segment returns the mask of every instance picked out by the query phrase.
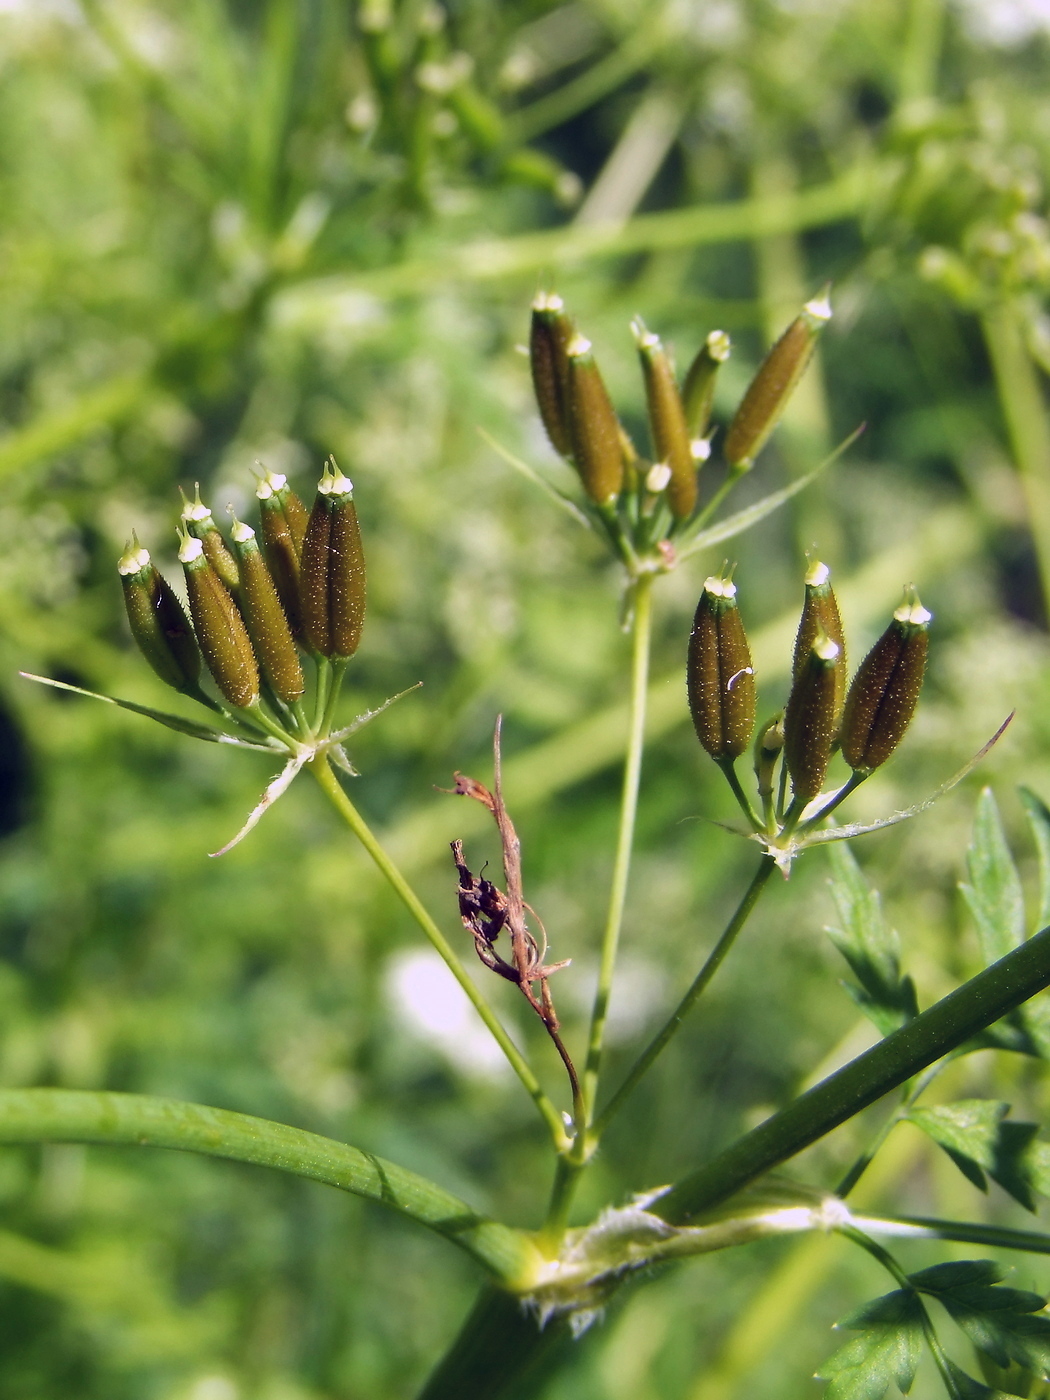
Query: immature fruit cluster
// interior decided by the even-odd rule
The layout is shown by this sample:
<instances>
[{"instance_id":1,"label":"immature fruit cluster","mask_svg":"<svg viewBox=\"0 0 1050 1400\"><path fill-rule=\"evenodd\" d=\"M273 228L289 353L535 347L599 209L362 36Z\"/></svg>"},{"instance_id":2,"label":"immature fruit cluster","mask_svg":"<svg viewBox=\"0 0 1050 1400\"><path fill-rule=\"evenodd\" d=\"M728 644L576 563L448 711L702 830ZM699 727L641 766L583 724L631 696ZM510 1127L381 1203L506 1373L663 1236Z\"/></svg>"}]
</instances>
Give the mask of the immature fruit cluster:
<instances>
[{"instance_id":1,"label":"immature fruit cluster","mask_svg":"<svg viewBox=\"0 0 1050 1400\"><path fill-rule=\"evenodd\" d=\"M718 371L730 354L730 337L720 330L710 332L680 382L662 341L637 318L632 324L644 381L652 454L650 462L642 459L619 420L594 357L591 342L577 331L558 295L542 291L533 302L529 346L533 386L540 416L553 447L574 466L589 501L627 558L659 549L660 542L702 526L698 472L711 455L713 402ZM811 358L818 335L832 314L825 296L807 304L766 357L752 381L726 433L724 454L730 481L748 470L773 430Z\"/></svg>"},{"instance_id":2,"label":"immature fruit cluster","mask_svg":"<svg viewBox=\"0 0 1050 1400\"><path fill-rule=\"evenodd\" d=\"M183 566L191 623L177 597L136 539L118 563L128 616L135 641L157 674L176 689L208 702L200 687L202 658L224 701L238 709L254 709L266 698L281 722L292 714L307 688L297 644L318 657L341 662L353 655L359 645L365 610L365 567L352 485L331 459L325 468L309 514L282 474L267 472L257 487L261 518L260 534L234 517L229 545L198 494L184 505L179 532L179 560Z\"/></svg>"},{"instance_id":3,"label":"immature fruit cluster","mask_svg":"<svg viewBox=\"0 0 1050 1400\"><path fill-rule=\"evenodd\" d=\"M847 693L845 637L827 566L814 561L805 576L805 600L794 649L792 686L785 710L762 727L754 750L759 795L765 805L772 801L775 768L782 757L795 801L806 804L822 793L830 760L837 746L857 779L866 777L889 758L901 740L914 712L925 671L930 615L910 588L888 627L861 664ZM749 648L737 605L735 585L724 575L707 579L698 605L688 647L687 680L690 711L701 746L721 765L731 765L749 745L755 721L755 683Z\"/></svg>"}]
</instances>

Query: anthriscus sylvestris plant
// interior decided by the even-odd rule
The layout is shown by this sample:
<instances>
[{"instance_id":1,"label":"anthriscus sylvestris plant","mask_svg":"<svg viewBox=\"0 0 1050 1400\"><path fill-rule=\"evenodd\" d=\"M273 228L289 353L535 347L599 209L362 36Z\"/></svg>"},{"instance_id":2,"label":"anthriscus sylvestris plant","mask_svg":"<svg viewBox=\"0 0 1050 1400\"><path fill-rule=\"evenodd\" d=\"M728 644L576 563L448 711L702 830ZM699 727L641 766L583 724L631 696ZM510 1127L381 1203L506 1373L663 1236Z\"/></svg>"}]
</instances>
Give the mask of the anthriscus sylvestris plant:
<instances>
[{"instance_id":1,"label":"anthriscus sylvestris plant","mask_svg":"<svg viewBox=\"0 0 1050 1400\"><path fill-rule=\"evenodd\" d=\"M208 711L208 722L98 695L195 738L273 754L283 765L224 852L246 836L301 770L310 772L452 971L533 1101L550 1147L553 1182L547 1210L528 1231L486 1216L425 1177L343 1143L240 1114L138 1095L46 1089L0 1091L0 1141L152 1144L258 1163L328 1183L383 1204L440 1233L470 1255L488 1277L475 1307L422 1391L421 1400L488 1400L539 1393L564 1354L560 1344L592 1323L618 1289L662 1263L788 1233L832 1232L868 1251L892 1276L895 1288L842 1320L855 1335L824 1364L830 1400L879 1400L892 1384L905 1393L927 1348L953 1400L1030 1390L1050 1377L1050 1327L1040 1295L1002 1286L999 1267L987 1260L955 1261L908 1273L880 1240L900 1236L1050 1253L1050 1235L972 1222L859 1213L848 1198L895 1125L908 1121L942 1147L977 1187L993 1178L1027 1207L1050 1190L1050 1147L997 1100L921 1101L942 1070L977 1048L1050 1056L1050 1020L1036 995L1050 984L1050 928L1028 937L1016 874L990 793L979 804L965 892L978 926L986 968L921 1012L915 982L902 971L900 946L845 841L917 814L966 775L984 752L918 806L865 825L832 822L842 804L902 743L920 697L932 618L912 586L849 682L845 628L826 563L810 559L782 707L758 725L759 682L733 571L726 565L703 582L690 635L682 638L688 707L700 745L723 773L746 822L740 834L761 847L757 867L726 927L701 937L707 951L683 995L616 1085L603 1077L605 1030L625 910L643 754L654 582L753 525L814 479L820 469L731 516L718 515L733 486L757 464L832 312L826 294L804 306L759 367L723 434L713 425L716 379L732 348L723 331L711 330L680 377L662 340L637 318L633 325L649 420L649 444L637 447L619 419L592 349L556 294L543 292L532 306L529 354L537 406L551 444L574 472L579 489L569 494L508 453L502 453L607 543L622 572L631 659L623 787L597 984L586 1039L578 1048L563 1034L550 984L555 973L574 976L568 962L547 962L547 930L526 897L521 846L503 784L497 719L493 786L458 772L452 791L483 804L502 843L503 883L472 873L463 841L452 843L456 879L440 921L426 908L348 797L345 780L357 776L344 745L385 704L346 725L337 721L340 686L362 639L366 597L364 553L351 482L330 458L308 511L282 474L265 470L258 484L258 528L233 516L227 538L196 490L177 526L185 603L136 537L118 562L131 636L162 682ZM846 989L880 1034L877 1043L674 1181L608 1204L590 1221L574 1215L578 1187L606 1132L714 979L778 867L786 877L802 851L827 844L841 927L831 933L853 976ZM445 930L453 903L481 965L519 990L557 1050L566 1080L550 1085L510 1035ZM773 1175L802 1151L879 1101L883 1117L844 1174ZM1050 811L1033 792L1023 796L1043 863L1042 910L1050 910ZM985 1379L977 1381L941 1343L931 1297L960 1328ZM737 770L742 761L754 771L752 796Z\"/></svg>"}]
</instances>

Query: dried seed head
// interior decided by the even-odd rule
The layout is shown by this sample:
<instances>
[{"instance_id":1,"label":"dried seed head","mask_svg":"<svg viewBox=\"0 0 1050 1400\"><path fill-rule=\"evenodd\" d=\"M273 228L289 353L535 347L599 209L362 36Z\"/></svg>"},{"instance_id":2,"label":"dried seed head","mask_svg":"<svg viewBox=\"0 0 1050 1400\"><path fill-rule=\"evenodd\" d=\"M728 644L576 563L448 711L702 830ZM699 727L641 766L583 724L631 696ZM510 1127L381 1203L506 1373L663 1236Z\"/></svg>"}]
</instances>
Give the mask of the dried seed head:
<instances>
[{"instance_id":1,"label":"dried seed head","mask_svg":"<svg viewBox=\"0 0 1050 1400\"><path fill-rule=\"evenodd\" d=\"M190 535L200 540L204 547L204 552L219 578L231 590L237 588L239 581L236 561L227 546L214 520L210 509L201 500L199 483L195 483L195 494L192 502L183 497L182 522Z\"/></svg>"},{"instance_id":2,"label":"dried seed head","mask_svg":"<svg viewBox=\"0 0 1050 1400\"><path fill-rule=\"evenodd\" d=\"M175 593L152 563L149 553L135 538L118 563L127 614L133 637L146 660L161 679L178 691L185 693L197 693L202 666L201 653L189 621Z\"/></svg>"},{"instance_id":3,"label":"dried seed head","mask_svg":"<svg viewBox=\"0 0 1050 1400\"><path fill-rule=\"evenodd\" d=\"M262 670L274 693L283 701L291 703L300 698L306 689L303 674L290 629L275 586L253 530L235 517L231 537L238 562L241 582L238 597L250 639Z\"/></svg>"},{"instance_id":4,"label":"dried seed head","mask_svg":"<svg viewBox=\"0 0 1050 1400\"><path fill-rule=\"evenodd\" d=\"M245 625L229 591L219 578L205 554L203 542L183 528L179 532L179 559L183 566L192 618L208 668L220 692L230 704L243 708L255 704L259 695L259 676L258 667Z\"/></svg>"},{"instance_id":5,"label":"dried seed head","mask_svg":"<svg viewBox=\"0 0 1050 1400\"><path fill-rule=\"evenodd\" d=\"M632 324L638 348L645 383L651 438L656 459L670 467L671 473L666 497L675 520L686 519L695 510L698 495L696 463L691 450L691 436L671 364L658 336L646 330L643 322L638 317Z\"/></svg>"},{"instance_id":6,"label":"dried seed head","mask_svg":"<svg viewBox=\"0 0 1050 1400\"><path fill-rule=\"evenodd\" d=\"M774 716L760 729L756 738L753 751L755 772L759 797L764 800L773 796L775 770L784 746L783 711Z\"/></svg>"},{"instance_id":7,"label":"dried seed head","mask_svg":"<svg viewBox=\"0 0 1050 1400\"><path fill-rule=\"evenodd\" d=\"M735 760L747 747L754 727L756 702L754 675L749 648L736 601L736 586L725 576L707 578L696 611L688 648L687 675L689 706L698 738L707 752L718 761Z\"/></svg>"},{"instance_id":8,"label":"dried seed head","mask_svg":"<svg viewBox=\"0 0 1050 1400\"><path fill-rule=\"evenodd\" d=\"M808 303L768 353L748 388L728 430L725 445L726 460L735 472L747 471L773 431L812 356L818 336L833 314L825 294Z\"/></svg>"},{"instance_id":9,"label":"dried seed head","mask_svg":"<svg viewBox=\"0 0 1050 1400\"><path fill-rule=\"evenodd\" d=\"M841 716L845 693L847 663L845 638L837 601L830 582L830 569L820 561L812 560L805 575L805 599L795 643L793 662L793 677L796 681L806 665L811 650L818 636L822 632L839 647L839 653L834 670L836 686L835 697L835 720L836 726Z\"/></svg>"},{"instance_id":10,"label":"dried seed head","mask_svg":"<svg viewBox=\"0 0 1050 1400\"><path fill-rule=\"evenodd\" d=\"M573 335L572 323L564 310L562 299L557 294L540 292L533 301L530 331L529 353L534 391L541 418L552 445L564 456L571 456L572 446L568 416L568 380L567 347Z\"/></svg>"},{"instance_id":11,"label":"dried seed head","mask_svg":"<svg viewBox=\"0 0 1050 1400\"><path fill-rule=\"evenodd\" d=\"M837 673L841 668L841 647L820 628L797 672L784 716L784 754L794 793L807 801L818 795L823 788L836 731Z\"/></svg>"},{"instance_id":12,"label":"dried seed head","mask_svg":"<svg viewBox=\"0 0 1050 1400\"><path fill-rule=\"evenodd\" d=\"M256 494L259 501L263 551L293 637L299 638L302 633L300 590L300 557L309 517L300 499L288 486L284 475L267 471L257 487Z\"/></svg>"},{"instance_id":13,"label":"dried seed head","mask_svg":"<svg viewBox=\"0 0 1050 1400\"><path fill-rule=\"evenodd\" d=\"M722 330L713 330L709 335L687 371L682 387L682 398L689 431L694 438L703 438L707 433L709 427L717 374L720 367L729 357L731 350L730 337Z\"/></svg>"},{"instance_id":14,"label":"dried seed head","mask_svg":"<svg viewBox=\"0 0 1050 1400\"><path fill-rule=\"evenodd\" d=\"M359 644L366 606L366 587L364 557L351 483L330 457L323 470L305 536L301 561L300 588L305 636L310 646L322 656L352 657Z\"/></svg>"},{"instance_id":15,"label":"dried seed head","mask_svg":"<svg viewBox=\"0 0 1050 1400\"><path fill-rule=\"evenodd\" d=\"M888 759L902 738L913 715L924 676L928 647L928 626L933 616L921 603L913 588L908 588L902 604L895 612L890 624L860 665L846 698L841 731L842 753L850 767L862 774L870 773Z\"/></svg>"},{"instance_id":16,"label":"dried seed head","mask_svg":"<svg viewBox=\"0 0 1050 1400\"><path fill-rule=\"evenodd\" d=\"M573 460L587 494L597 505L607 505L616 499L623 485L624 465L620 426L603 380L592 355L590 341L576 334L567 346L569 425Z\"/></svg>"}]
</instances>

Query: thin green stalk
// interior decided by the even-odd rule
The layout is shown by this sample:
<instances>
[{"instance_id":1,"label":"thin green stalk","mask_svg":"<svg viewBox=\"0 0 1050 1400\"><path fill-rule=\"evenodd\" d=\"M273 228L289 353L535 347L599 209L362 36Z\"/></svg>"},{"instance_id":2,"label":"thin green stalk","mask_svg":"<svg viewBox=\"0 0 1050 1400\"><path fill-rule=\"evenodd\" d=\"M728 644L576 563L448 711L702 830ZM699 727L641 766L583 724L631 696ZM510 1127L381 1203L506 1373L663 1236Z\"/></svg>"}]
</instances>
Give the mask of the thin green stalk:
<instances>
[{"instance_id":1,"label":"thin green stalk","mask_svg":"<svg viewBox=\"0 0 1050 1400\"><path fill-rule=\"evenodd\" d=\"M331 664L327 658L320 655L315 655L315 681L316 685L314 714L312 728L312 732L316 734L321 732L321 727L326 709L331 678Z\"/></svg>"},{"instance_id":2,"label":"thin green stalk","mask_svg":"<svg viewBox=\"0 0 1050 1400\"><path fill-rule=\"evenodd\" d=\"M150 1096L110 1092L45 1089L0 1089L0 1143L70 1142L169 1148L261 1165L325 1183L385 1205L442 1234L468 1252L507 1287L527 1286L543 1262L529 1236L477 1214L467 1203L423 1177L358 1148L290 1126L226 1110Z\"/></svg>"},{"instance_id":3,"label":"thin green stalk","mask_svg":"<svg viewBox=\"0 0 1050 1400\"><path fill-rule=\"evenodd\" d=\"M359 840L456 979L501 1049L549 1127L555 1147L561 1153L572 1145L557 1109L547 1096L530 1066L515 1045L435 922L349 798L337 778L326 756L319 755L307 764L322 790Z\"/></svg>"},{"instance_id":4,"label":"thin green stalk","mask_svg":"<svg viewBox=\"0 0 1050 1400\"><path fill-rule=\"evenodd\" d=\"M799 835L805 834L828 816L851 795L870 774L853 771L852 775L828 803L814 816L806 821L799 829Z\"/></svg>"},{"instance_id":5,"label":"thin green stalk","mask_svg":"<svg viewBox=\"0 0 1050 1400\"><path fill-rule=\"evenodd\" d=\"M339 701L343 678L350 658L339 657L330 662L331 670L330 692L325 707L320 734L329 734L334 724L335 712Z\"/></svg>"},{"instance_id":6,"label":"thin green stalk","mask_svg":"<svg viewBox=\"0 0 1050 1400\"><path fill-rule=\"evenodd\" d=\"M544 1223L539 1236L540 1246L544 1253L552 1257L556 1256L567 1226L578 1180L583 1169L581 1165L561 1155L557 1160L549 1205Z\"/></svg>"},{"instance_id":7,"label":"thin green stalk","mask_svg":"<svg viewBox=\"0 0 1050 1400\"><path fill-rule=\"evenodd\" d=\"M740 808L755 832L764 833L766 829L755 812L751 803L741 784L735 768L735 760L728 759L719 762L719 766L731 788Z\"/></svg>"},{"instance_id":8,"label":"thin green stalk","mask_svg":"<svg viewBox=\"0 0 1050 1400\"><path fill-rule=\"evenodd\" d=\"M740 479L741 473L730 471L691 525L691 531L698 532L707 524L723 501Z\"/></svg>"},{"instance_id":9,"label":"thin green stalk","mask_svg":"<svg viewBox=\"0 0 1050 1400\"><path fill-rule=\"evenodd\" d=\"M670 1017L629 1071L627 1076L593 1125L591 1136L596 1142L617 1112L678 1030L686 1016L712 979L756 904L764 887L775 868L775 860L770 856L764 855L748 888L729 922L698 974Z\"/></svg>"},{"instance_id":10,"label":"thin green stalk","mask_svg":"<svg viewBox=\"0 0 1050 1400\"><path fill-rule=\"evenodd\" d=\"M624 771L619 829L607 918L603 936L598 983L594 1002L583 1082L583 1097L589 1119L594 1110L608 1008L623 917L633 842L644 740L652 619L652 575L643 575L636 579L628 742ZM586 1124L579 1124L577 1134L577 1154L586 1151Z\"/></svg>"},{"instance_id":11,"label":"thin green stalk","mask_svg":"<svg viewBox=\"0 0 1050 1400\"><path fill-rule=\"evenodd\" d=\"M1043 930L748 1133L679 1182L650 1208L671 1224L682 1224L725 1200L768 1171L786 1161L883 1096L939 1060L1050 984L1050 928Z\"/></svg>"}]
</instances>

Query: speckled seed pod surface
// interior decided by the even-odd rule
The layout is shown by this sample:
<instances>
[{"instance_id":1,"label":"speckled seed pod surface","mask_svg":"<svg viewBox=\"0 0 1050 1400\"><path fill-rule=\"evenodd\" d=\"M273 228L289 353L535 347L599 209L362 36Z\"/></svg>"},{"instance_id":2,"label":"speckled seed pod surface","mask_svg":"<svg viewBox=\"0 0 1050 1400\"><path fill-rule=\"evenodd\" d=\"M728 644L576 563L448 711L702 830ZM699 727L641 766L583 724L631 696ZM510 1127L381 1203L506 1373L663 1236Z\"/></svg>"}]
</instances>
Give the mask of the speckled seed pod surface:
<instances>
[{"instance_id":1,"label":"speckled seed pod surface","mask_svg":"<svg viewBox=\"0 0 1050 1400\"><path fill-rule=\"evenodd\" d=\"M689 433L694 438L705 438L708 432L718 370L729 357L731 350L730 337L724 331L716 330L710 333L689 368L683 381L681 393Z\"/></svg>"},{"instance_id":2,"label":"speckled seed pod surface","mask_svg":"<svg viewBox=\"0 0 1050 1400\"><path fill-rule=\"evenodd\" d=\"M707 579L696 611L688 648L687 679L689 705L696 732L702 746L717 761L736 759L748 746L755 722L756 694L751 656L736 601L736 586L727 579L712 577Z\"/></svg>"},{"instance_id":3,"label":"speckled seed pod surface","mask_svg":"<svg viewBox=\"0 0 1050 1400\"><path fill-rule=\"evenodd\" d=\"M243 522L235 521L231 536L239 567L241 584L238 596L252 645L263 672L277 697L289 704L299 699L305 691L304 677L290 629L276 589L253 530Z\"/></svg>"},{"instance_id":4,"label":"speckled seed pod surface","mask_svg":"<svg viewBox=\"0 0 1050 1400\"><path fill-rule=\"evenodd\" d=\"M199 646L183 607L171 587L151 562L149 552L136 543L128 548L118 564L127 614L133 637L146 660L163 681L179 691L195 691L198 686L203 663Z\"/></svg>"},{"instance_id":5,"label":"speckled seed pod surface","mask_svg":"<svg viewBox=\"0 0 1050 1400\"><path fill-rule=\"evenodd\" d=\"M656 462L670 468L665 495L675 520L687 519L696 507L698 495L697 474L683 405L670 362L658 336L646 330L639 320L633 324L644 378L651 435Z\"/></svg>"},{"instance_id":6,"label":"speckled seed pod surface","mask_svg":"<svg viewBox=\"0 0 1050 1400\"><path fill-rule=\"evenodd\" d=\"M785 712L784 723L784 753L794 793L807 801L818 795L823 788L836 730L836 671L841 653L838 644L821 631L816 638L795 679Z\"/></svg>"},{"instance_id":7,"label":"speckled seed pod surface","mask_svg":"<svg viewBox=\"0 0 1050 1400\"><path fill-rule=\"evenodd\" d=\"M888 759L902 738L913 715L924 677L928 646L928 626L932 616L915 597L898 607L890 625L864 659L849 689L843 715L841 733L842 754L851 768L860 773L872 772Z\"/></svg>"},{"instance_id":8,"label":"speckled seed pod surface","mask_svg":"<svg viewBox=\"0 0 1050 1400\"><path fill-rule=\"evenodd\" d=\"M321 655L345 657L353 655L359 643L365 614L366 590L364 558L351 483L337 468L333 471L326 465L317 493L304 540L300 576L301 601L305 636L310 645Z\"/></svg>"},{"instance_id":9,"label":"speckled seed pod surface","mask_svg":"<svg viewBox=\"0 0 1050 1400\"><path fill-rule=\"evenodd\" d=\"M587 494L598 505L609 505L617 499L623 483L624 468L620 426L604 383L593 357L589 341L577 334L568 346L569 421L573 460Z\"/></svg>"},{"instance_id":10,"label":"speckled seed pod surface","mask_svg":"<svg viewBox=\"0 0 1050 1400\"><path fill-rule=\"evenodd\" d=\"M259 671L245 625L231 595L205 556L202 541L186 533L181 536L179 559L183 566L192 618L208 668L220 692L231 705L244 708L252 705L259 697Z\"/></svg>"},{"instance_id":11,"label":"speckled seed pod surface","mask_svg":"<svg viewBox=\"0 0 1050 1400\"><path fill-rule=\"evenodd\" d=\"M726 460L737 471L748 470L770 436L811 358L819 332L831 317L831 309L826 297L809 303L770 350L750 384L727 432L724 449Z\"/></svg>"},{"instance_id":12,"label":"speckled seed pod surface","mask_svg":"<svg viewBox=\"0 0 1050 1400\"><path fill-rule=\"evenodd\" d=\"M808 659L814 644L821 632L837 645L839 652L834 668L835 682L835 715L840 718L844 700L847 675L847 659L844 633L837 601L830 582L830 569L819 560L810 565L805 576L805 599L795 643L793 658L793 676L796 680Z\"/></svg>"},{"instance_id":13,"label":"speckled seed pod surface","mask_svg":"<svg viewBox=\"0 0 1050 1400\"><path fill-rule=\"evenodd\" d=\"M260 510L260 532L264 554L293 637L298 638L302 635L300 592L300 559L309 516L298 496L288 489L283 474L268 472L256 489Z\"/></svg>"},{"instance_id":14,"label":"speckled seed pod surface","mask_svg":"<svg viewBox=\"0 0 1050 1400\"><path fill-rule=\"evenodd\" d=\"M228 589L235 590L239 583L239 575L236 561L226 544L215 522L210 509L201 500L199 484L195 488L195 496L192 502L185 501L181 516L183 524L190 535L200 540L204 548L204 552L214 571Z\"/></svg>"},{"instance_id":15,"label":"speckled seed pod surface","mask_svg":"<svg viewBox=\"0 0 1050 1400\"><path fill-rule=\"evenodd\" d=\"M557 294L540 292L533 303L530 330L529 352L534 393L544 427L553 446L563 456L571 456L572 448L568 417L568 377L567 348L573 336L572 322L564 311L562 299Z\"/></svg>"}]
</instances>

